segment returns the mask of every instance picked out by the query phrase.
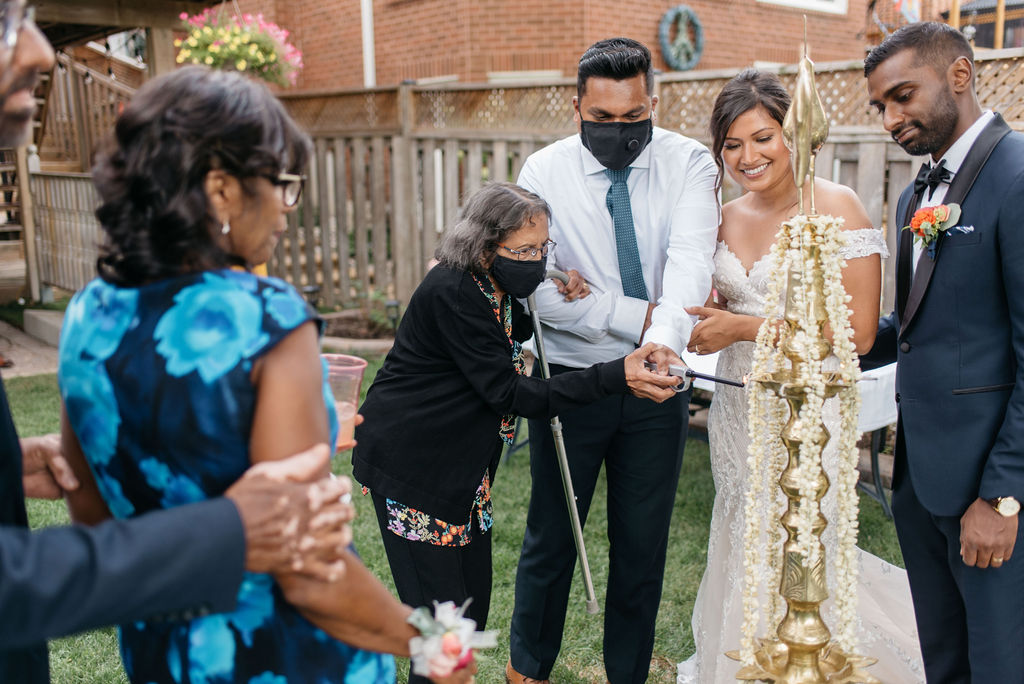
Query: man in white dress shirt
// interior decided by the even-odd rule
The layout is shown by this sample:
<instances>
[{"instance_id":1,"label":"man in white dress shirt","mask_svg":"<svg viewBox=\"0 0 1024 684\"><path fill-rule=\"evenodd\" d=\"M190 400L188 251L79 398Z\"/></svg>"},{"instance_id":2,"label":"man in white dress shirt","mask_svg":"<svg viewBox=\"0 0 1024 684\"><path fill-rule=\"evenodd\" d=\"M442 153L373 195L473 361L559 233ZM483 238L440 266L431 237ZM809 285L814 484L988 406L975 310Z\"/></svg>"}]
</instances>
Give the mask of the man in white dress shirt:
<instances>
[{"instance_id":1,"label":"man in white dress shirt","mask_svg":"<svg viewBox=\"0 0 1024 684\"><path fill-rule=\"evenodd\" d=\"M709 294L719 213L715 187L716 167L708 150L693 140L653 126L655 107L650 50L636 41L618 37L593 44L580 59L574 110L579 133L542 149L527 160L517 182L542 197L551 205L550 237L558 244L549 254L549 264L561 270L577 270L589 285L590 295L567 302L549 280L535 292L544 330L545 349L553 375L619 358L647 341L668 346L652 361L675 362L690 336L693 321L683 307L703 304ZM607 471L610 562L604 624L604 658L608 680L613 684L647 680L662 583L669 527L681 462L680 442L687 428L687 393L660 404L630 396L618 396L560 415L581 518L585 520L602 463ZM532 488L526 533L517 574L508 677L511 682L547 680L558 655L576 556L548 422L530 421Z\"/></svg>"}]
</instances>

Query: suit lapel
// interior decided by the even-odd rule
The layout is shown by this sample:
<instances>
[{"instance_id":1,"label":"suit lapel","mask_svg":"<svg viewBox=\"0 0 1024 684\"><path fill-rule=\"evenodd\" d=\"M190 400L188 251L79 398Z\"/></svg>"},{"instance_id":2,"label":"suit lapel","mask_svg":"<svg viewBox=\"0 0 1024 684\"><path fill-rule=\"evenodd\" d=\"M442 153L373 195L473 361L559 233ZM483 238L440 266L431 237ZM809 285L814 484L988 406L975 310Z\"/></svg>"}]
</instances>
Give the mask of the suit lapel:
<instances>
[{"instance_id":1,"label":"suit lapel","mask_svg":"<svg viewBox=\"0 0 1024 684\"><path fill-rule=\"evenodd\" d=\"M955 175L942 203L949 205L953 203L962 204L995 147L1011 130L999 114L995 114L994 118L982 131L972 146L964 162ZM919 308L935 268L944 242L945 233L941 233L936 241L934 258L929 257L926 250L922 251L900 320L900 337L905 333ZM905 225L909 225L909 219L913 214L919 201L919 196L915 195L908 206ZM902 264L903 254L907 250L903 250L900 255Z\"/></svg>"},{"instance_id":2,"label":"suit lapel","mask_svg":"<svg viewBox=\"0 0 1024 684\"><path fill-rule=\"evenodd\" d=\"M901 230L897 254L897 310L900 321L904 320L913 276L912 264L913 254L913 233L909 230ZM921 197L917 192L910 196L908 203L899 214L901 221L900 226L908 226Z\"/></svg>"}]
</instances>

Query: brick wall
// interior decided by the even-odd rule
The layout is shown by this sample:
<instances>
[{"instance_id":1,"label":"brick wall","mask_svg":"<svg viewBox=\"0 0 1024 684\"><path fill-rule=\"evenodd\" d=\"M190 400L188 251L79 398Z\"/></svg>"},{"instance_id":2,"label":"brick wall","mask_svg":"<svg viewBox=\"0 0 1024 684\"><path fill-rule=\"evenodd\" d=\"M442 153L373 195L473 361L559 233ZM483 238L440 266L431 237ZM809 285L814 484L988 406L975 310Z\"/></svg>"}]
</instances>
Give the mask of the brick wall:
<instances>
[{"instance_id":1,"label":"brick wall","mask_svg":"<svg viewBox=\"0 0 1024 684\"><path fill-rule=\"evenodd\" d=\"M555 70L573 76L579 55L587 46L600 39L623 34L648 44L655 56L657 69L668 70L658 47L658 23L665 11L679 4L679 0L379 0L374 0L377 84L390 86L408 79L455 75L464 82L484 81L490 71ZM685 0L697 13L704 27L705 49L698 70L747 66L756 61L794 63L803 33L803 15L807 15L812 58L819 62L860 58L875 32L867 19L868 0L848 0L847 14L839 15L804 10L755 0ZM361 87L363 80L360 0L239 0L243 11L258 11L291 31L304 56L306 66L295 90ZM922 0L926 15L949 0ZM885 20L894 21L888 0L878 0Z\"/></svg>"},{"instance_id":2,"label":"brick wall","mask_svg":"<svg viewBox=\"0 0 1024 684\"><path fill-rule=\"evenodd\" d=\"M897 28L907 23L906 18L902 16L895 2L888 0L879 0L875 14L868 28L869 43L875 44L880 43L883 37L882 33L883 27L886 32L890 33ZM952 0L920 0L920 10L922 20L930 20L943 21L941 13L949 10L952 4ZM964 20L966 24L966 16Z\"/></svg>"}]
</instances>

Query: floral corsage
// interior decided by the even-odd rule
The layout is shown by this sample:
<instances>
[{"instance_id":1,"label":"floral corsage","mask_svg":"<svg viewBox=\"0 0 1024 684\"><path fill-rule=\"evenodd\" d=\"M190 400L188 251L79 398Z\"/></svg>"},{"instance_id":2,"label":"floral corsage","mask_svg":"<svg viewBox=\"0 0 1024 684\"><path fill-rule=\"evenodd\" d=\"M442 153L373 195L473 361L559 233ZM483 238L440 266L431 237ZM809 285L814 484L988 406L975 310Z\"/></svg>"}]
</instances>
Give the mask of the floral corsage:
<instances>
[{"instance_id":1,"label":"floral corsage","mask_svg":"<svg viewBox=\"0 0 1024 684\"><path fill-rule=\"evenodd\" d=\"M412 669L413 674L429 677L446 677L454 671L468 666L473 660L473 649L494 647L497 643L497 630L476 632L476 621L463 617L471 598L457 609L452 601L441 603L434 601L434 613L425 607L416 608L406 621L422 634L409 640Z\"/></svg>"},{"instance_id":2,"label":"floral corsage","mask_svg":"<svg viewBox=\"0 0 1024 684\"><path fill-rule=\"evenodd\" d=\"M910 230L916 237L920 244L926 247L930 258L935 259L935 243L940 233L944 232L955 226L961 215L960 205L953 203L918 209L911 219L910 225L904 227L903 230Z\"/></svg>"}]
</instances>

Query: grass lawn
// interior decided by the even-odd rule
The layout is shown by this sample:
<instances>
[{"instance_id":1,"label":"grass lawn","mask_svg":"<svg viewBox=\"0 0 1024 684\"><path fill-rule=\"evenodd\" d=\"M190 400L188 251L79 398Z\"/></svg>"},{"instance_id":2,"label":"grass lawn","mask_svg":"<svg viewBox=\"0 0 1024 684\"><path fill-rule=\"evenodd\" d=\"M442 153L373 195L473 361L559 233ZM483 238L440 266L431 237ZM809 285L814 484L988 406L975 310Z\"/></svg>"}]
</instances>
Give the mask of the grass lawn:
<instances>
[{"instance_id":1,"label":"grass lawn","mask_svg":"<svg viewBox=\"0 0 1024 684\"><path fill-rule=\"evenodd\" d=\"M713 489L707 445L699 440L689 440L677 494L650 682L675 682L675 664L693 652L689 617L704 565ZM529 491L528 452L523 448L500 467L495 487L494 580L489 628L501 630L498 647L480 655L479 684L501 684L508 653L507 636L512 607L515 570L524 529ZM106 629L50 642L52 680L58 684L113 684L127 681L121 668L114 629ZM602 617L585 614L583 589L576 574L561 654L551 678L560 684L601 682L605 680L601 659ZM57 430L59 410L55 375L11 379L5 383L19 434L28 436ZM893 525L885 519L878 504L862 496L861 547L890 561L902 565ZM392 589L389 570L370 501L357 496L359 516L354 524L356 542L366 564ZM603 590L607 577L606 512L600 502L604 500L602 480L587 525L586 542L599 602L603 604ZM30 501L29 517L34 527L67 523L63 502ZM351 460L344 454L336 459L335 472L349 473ZM406 679L407 664L399 662L399 682ZM379 366L379 361L368 368L366 386Z\"/></svg>"}]
</instances>

